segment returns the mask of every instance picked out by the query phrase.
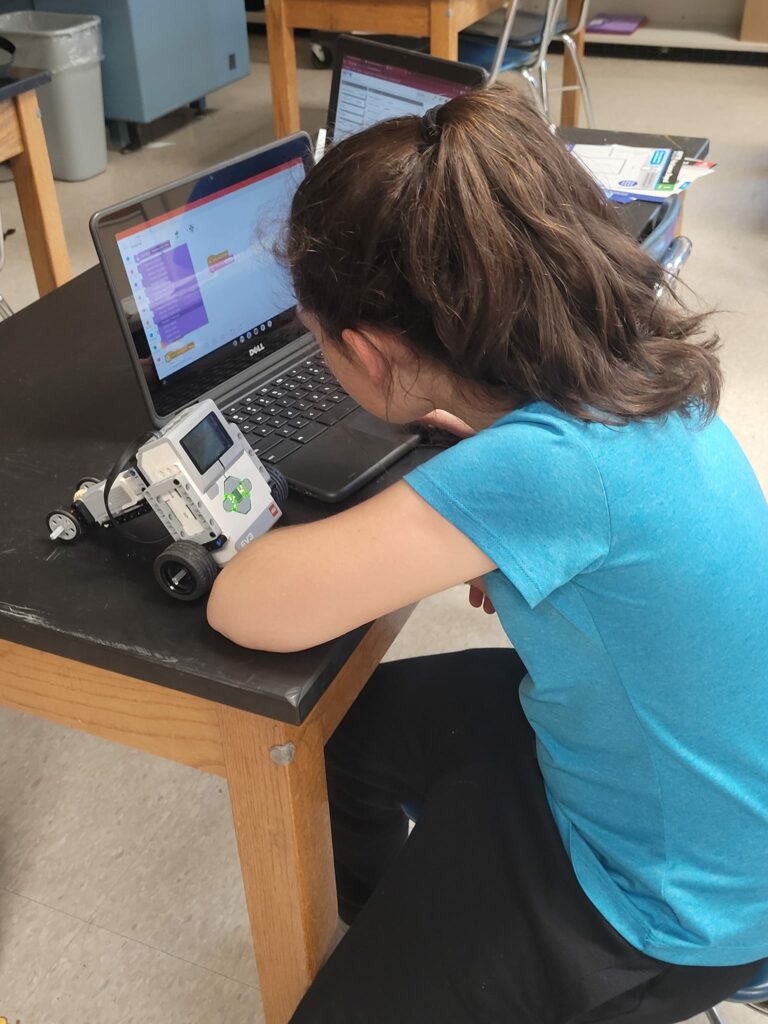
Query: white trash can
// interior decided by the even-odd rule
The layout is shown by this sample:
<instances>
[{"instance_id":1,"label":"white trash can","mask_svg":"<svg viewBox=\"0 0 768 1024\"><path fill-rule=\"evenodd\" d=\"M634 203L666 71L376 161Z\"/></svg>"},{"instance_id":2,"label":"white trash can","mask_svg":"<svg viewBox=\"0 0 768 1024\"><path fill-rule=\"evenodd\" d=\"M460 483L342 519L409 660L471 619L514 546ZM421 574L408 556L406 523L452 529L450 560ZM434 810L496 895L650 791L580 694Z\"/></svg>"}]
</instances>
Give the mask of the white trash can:
<instances>
[{"instance_id":1,"label":"white trash can","mask_svg":"<svg viewBox=\"0 0 768 1024\"><path fill-rule=\"evenodd\" d=\"M61 180L74 181L87 179L104 171L107 163L106 135L101 77L102 48L100 18L95 16L51 13L40 11L19 11L0 15L0 34L11 40L17 48L15 63L17 67L50 70L53 80L38 89L38 98L54 177Z\"/></svg>"}]
</instances>

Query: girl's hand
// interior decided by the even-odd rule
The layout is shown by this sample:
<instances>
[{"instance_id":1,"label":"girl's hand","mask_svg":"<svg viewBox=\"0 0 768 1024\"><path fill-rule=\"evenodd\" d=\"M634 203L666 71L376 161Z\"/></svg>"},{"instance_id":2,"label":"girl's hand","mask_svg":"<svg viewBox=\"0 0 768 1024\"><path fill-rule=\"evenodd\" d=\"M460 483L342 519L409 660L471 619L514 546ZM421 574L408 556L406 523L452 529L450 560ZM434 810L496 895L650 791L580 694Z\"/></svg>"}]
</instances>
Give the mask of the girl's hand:
<instances>
[{"instance_id":1,"label":"girl's hand","mask_svg":"<svg viewBox=\"0 0 768 1024\"><path fill-rule=\"evenodd\" d=\"M468 438L475 435L476 431L461 419L443 410L437 410L424 416L419 422L427 426L446 431L462 439Z\"/></svg>"},{"instance_id":2,"label":"girl's hand","mask_svg":"<svg viewBox=\"0 0 768 1024\"><path fill-rule=\"evenodd\" d=\"M477 608L482 607L487 614L495 614L495 608L487 593L482 577L478 577L468 582L469 590L469 601L472 607Z\"/></svg>"}]
</instances>

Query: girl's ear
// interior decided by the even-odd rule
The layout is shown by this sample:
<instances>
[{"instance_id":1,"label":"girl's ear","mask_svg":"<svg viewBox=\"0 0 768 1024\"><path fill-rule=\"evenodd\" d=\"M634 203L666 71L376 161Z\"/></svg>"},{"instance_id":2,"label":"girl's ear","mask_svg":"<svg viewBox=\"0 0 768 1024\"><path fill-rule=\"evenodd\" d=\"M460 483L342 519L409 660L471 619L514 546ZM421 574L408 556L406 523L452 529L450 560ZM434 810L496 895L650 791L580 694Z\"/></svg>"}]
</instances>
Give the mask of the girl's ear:
<instances>
[{"instance_id":1,"label":"girl's ear","mask_svg":"<svg viewBox=\"0 0 768 1024\"><path fill-rule=\"evenodd\" d=\"M383 387L389 377L389 367L386 356L380 347L367 335L353 329L344 329L341 336L348 355L362 367L374 385L378 387Z\"/></svg>"}]
</instances>

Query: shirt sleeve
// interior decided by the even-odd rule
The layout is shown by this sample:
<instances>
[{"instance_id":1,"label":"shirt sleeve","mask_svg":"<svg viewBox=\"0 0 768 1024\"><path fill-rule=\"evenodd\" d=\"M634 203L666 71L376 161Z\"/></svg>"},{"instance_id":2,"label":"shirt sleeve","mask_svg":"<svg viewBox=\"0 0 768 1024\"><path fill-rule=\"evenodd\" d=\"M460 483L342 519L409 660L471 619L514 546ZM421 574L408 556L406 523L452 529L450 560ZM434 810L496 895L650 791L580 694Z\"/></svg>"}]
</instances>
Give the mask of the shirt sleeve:
<instances>
[{"instance_id":1,"label":"shirt sleeve","mask_svg":"<svg viewBox=\"0 0 768 1024\"><path fill-rule=\"evenodd\" d=\"M434 457L408 474L404 480L439 513L458 528L489 556L532 608L574 577L599 567L610 548L610 522L604 486L592 453L572 428L553 419L548 422L524 419L500 422Z\"/></svg>"}]
</instances>

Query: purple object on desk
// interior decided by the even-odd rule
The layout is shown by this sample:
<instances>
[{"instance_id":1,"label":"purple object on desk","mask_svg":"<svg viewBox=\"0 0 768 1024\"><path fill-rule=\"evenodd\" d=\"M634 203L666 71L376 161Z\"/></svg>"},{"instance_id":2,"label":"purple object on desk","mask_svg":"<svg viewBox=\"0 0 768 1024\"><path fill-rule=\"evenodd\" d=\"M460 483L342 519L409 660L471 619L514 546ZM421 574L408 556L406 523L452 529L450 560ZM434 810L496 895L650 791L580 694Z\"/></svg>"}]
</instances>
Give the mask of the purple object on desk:
<instances>
[{"instance_id":1,"label":"purple object on desk","mask_svg":"<svg viewBox=\"0 0 768 1024\"><path fill-rule=\"evenodd\" d=\"M587 25L587 32L612 34L631 35L647 20L645 15L622 15L600 14L592 18Z\"/></svg>"}]
</instances>

